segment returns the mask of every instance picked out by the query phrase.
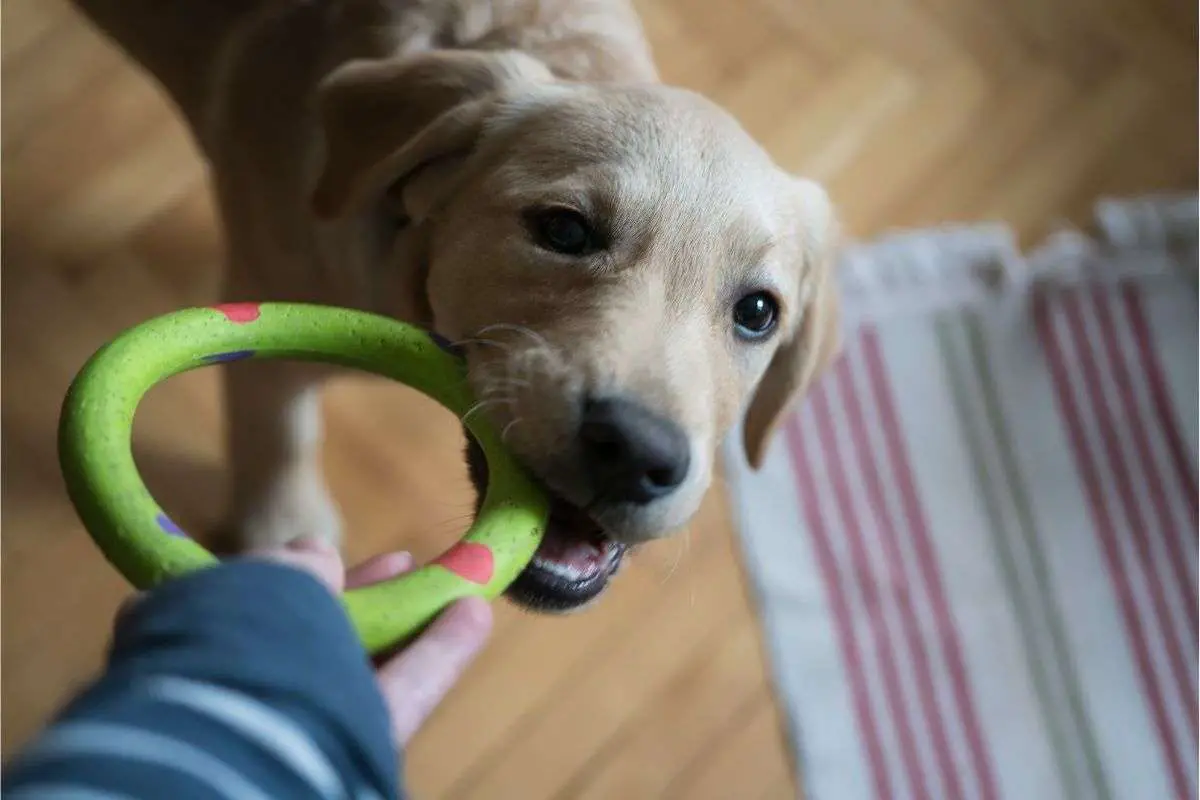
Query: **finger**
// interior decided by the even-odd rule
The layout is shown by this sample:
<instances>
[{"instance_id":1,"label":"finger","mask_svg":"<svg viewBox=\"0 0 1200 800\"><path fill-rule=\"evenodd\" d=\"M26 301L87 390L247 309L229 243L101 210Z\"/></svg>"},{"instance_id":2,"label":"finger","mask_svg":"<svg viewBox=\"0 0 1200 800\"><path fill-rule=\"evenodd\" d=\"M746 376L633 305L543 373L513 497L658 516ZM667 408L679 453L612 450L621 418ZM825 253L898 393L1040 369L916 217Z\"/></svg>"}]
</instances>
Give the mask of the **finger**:
<instances>
[{"instance_id":1,"label":"finger","mask_svg":"<svg viewBox=\"0 0 1200 800\"><path fill-rule=\"evenodd\" d=\"M391 713L394 734L398 743L404 746L458 680L465 669L479 652L490 634L493 622L491 608L483 598L469 597L454 603L440 616L407 648L382 666L378 672L378 680Z\"/></svg>"},{"instance_id":2,"label":"finger","mask_svg":"<svg viewBox=\"0 0 1200 800\"><path fill-rule=\"evenodd\" d=\"M345 578L345 585L347 589L362 587L385 581L412 570L414 565L413 555L405 551L399 551L375 556L349 570Z\"/></svg>"},{"instance_id":3,"label":"finger","mask_svg":"<svg viewBox=\"0 0 1200 800\"><path fill-rule=\"evenodd\" d=\"M320 581L336 594L341 594L345 578L344 568L338 551L332 544L314 539L299 539L281 547L253 550L247 553L247 557L271 562L292 567L308 573Z\"/></svg>"}]
</instances>

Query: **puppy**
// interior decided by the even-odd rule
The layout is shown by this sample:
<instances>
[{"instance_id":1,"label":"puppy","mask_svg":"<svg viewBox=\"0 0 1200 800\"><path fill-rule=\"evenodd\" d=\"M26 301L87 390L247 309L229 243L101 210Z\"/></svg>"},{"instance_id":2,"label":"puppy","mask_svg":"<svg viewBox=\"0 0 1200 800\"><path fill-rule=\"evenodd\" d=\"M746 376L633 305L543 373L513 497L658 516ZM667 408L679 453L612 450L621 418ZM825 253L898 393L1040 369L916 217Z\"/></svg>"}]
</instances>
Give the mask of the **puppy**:
<instances>
[{"instance_id":1,"label":"puppy","mask_svg":"<svg viewBox=\"0 0 1200 800\"><path fill-rule=\"evenodd\" d=\"M464 355L480 407L527 469L555 497L550 529L537 556L511 591L515 598L537 608L563 610L583 605L603 591L627 548L677 531L695 513L711 479L718 442L742 414L747 457L757 466L780 415L836 351L838 316L829 270L836 225L824 190L781 170L727 113L694 93L660 85L634 11L622 0L78 0L76 5L159 81L184 115L210 166L229 251L225 298L334 303L388 314L439 333ZM339 517L320 474L318 391L327 371L311 365L265 362L231 367L226 378L233 494L232 524L241 545L270 545L301 535L339 539ZM479 487L487 480L482 458L469 447L471 474Z\"/></svg>"}]
</instances>

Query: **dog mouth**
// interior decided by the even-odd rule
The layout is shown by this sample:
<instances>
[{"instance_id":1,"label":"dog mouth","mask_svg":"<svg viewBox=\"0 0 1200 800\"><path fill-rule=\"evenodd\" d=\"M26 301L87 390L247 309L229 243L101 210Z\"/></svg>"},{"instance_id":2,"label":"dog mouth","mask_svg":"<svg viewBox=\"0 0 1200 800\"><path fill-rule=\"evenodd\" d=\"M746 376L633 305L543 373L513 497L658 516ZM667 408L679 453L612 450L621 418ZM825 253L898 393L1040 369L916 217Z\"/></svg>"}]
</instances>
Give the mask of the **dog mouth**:
<instances>
[{"instance_id":1,"label":"dog mouth","mask_svg":"<svg viewBox=\"0 0 1200 800\"><path fill-rule=\"evenodd\" d=\"M507 590L506 595L513 601L532 610L553 613L570 611L583 607L601 595L621 566L629 546L612 539L585 511L551 494L551 502L546 531L534 557ZM477 490L477 512L487 483L487 466L482 450L468 434L467 460L471 479Z\"/></svg>"},{"instance_id":2,"label":"dog mouth","mask_svg":"<svg viewBox=\"0 0 1200 800\"><path fill-rule=\"evenodd\" d=\"M533 558L507 591L509 598L534 610L563 612L580 608L597 598L607 587L610 580L620 569L627 547L613 540L582 511L560 500L553 499L545 535Z\"/></svg>"}]
</instances>

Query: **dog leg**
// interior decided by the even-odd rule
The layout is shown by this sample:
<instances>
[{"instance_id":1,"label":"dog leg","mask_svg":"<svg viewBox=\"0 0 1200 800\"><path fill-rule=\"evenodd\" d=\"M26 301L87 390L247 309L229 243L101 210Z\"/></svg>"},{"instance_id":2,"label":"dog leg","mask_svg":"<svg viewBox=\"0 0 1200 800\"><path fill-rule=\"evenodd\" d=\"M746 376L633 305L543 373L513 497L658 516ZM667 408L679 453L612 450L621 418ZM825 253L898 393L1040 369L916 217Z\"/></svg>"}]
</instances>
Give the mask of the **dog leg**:
<instances>
[{"instance_id":1,"label":"dog leg","mask_svg":"<svg viewBox=\"0 0 1200 800\"><path fill-rule=\"evenodd\" d=\"M317 365L267 361L229 365L225 378L228 450L232 479L230 516L224 535L230 541L218 543L236 550L277 545L305 536L338 545L341 538L341 518L323 478L320 461L322 426L319 391L328 369Z\"/></svg>"}]
</instances>

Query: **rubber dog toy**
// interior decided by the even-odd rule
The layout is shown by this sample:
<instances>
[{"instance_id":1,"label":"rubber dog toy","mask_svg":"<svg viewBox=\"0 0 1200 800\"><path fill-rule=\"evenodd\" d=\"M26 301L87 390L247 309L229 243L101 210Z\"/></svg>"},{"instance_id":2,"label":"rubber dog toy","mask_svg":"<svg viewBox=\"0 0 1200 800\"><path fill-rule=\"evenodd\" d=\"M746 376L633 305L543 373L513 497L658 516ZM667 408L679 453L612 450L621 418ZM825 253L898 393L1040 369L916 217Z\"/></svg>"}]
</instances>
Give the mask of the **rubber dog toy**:
<instances>
[{"instance_id":1,"label":"rubber dog toy","mask_svg":"<svg viewBox=\"0 0 1200 800\"><path fill-rule=\"evenodd\" d=\"M248 359L294 359L334 364L384 376L419 390L462 418L474 403L462 361L441 348L429 334L392 319L353 310L299 304L243 303L183 310L151 320L129 330L98 351L77 375L65 399L59 426L59 458L69 495L84 525L109 562L136 587L144 590L171 578L216 563L216 558L177 527L148 492L135 465L131 448L133 418L140 400L151 387L174 375L202 366ZM497 598L531 560L545 530L548 502L503 447L493 428L476 415L465 423L487 457L489 481L479 515L463 538L426 567L380 584L347 591L342 600L365 648L373 654L391 648L416 634L450 603L468 595Z\"/></svg>"}]
</instances>

